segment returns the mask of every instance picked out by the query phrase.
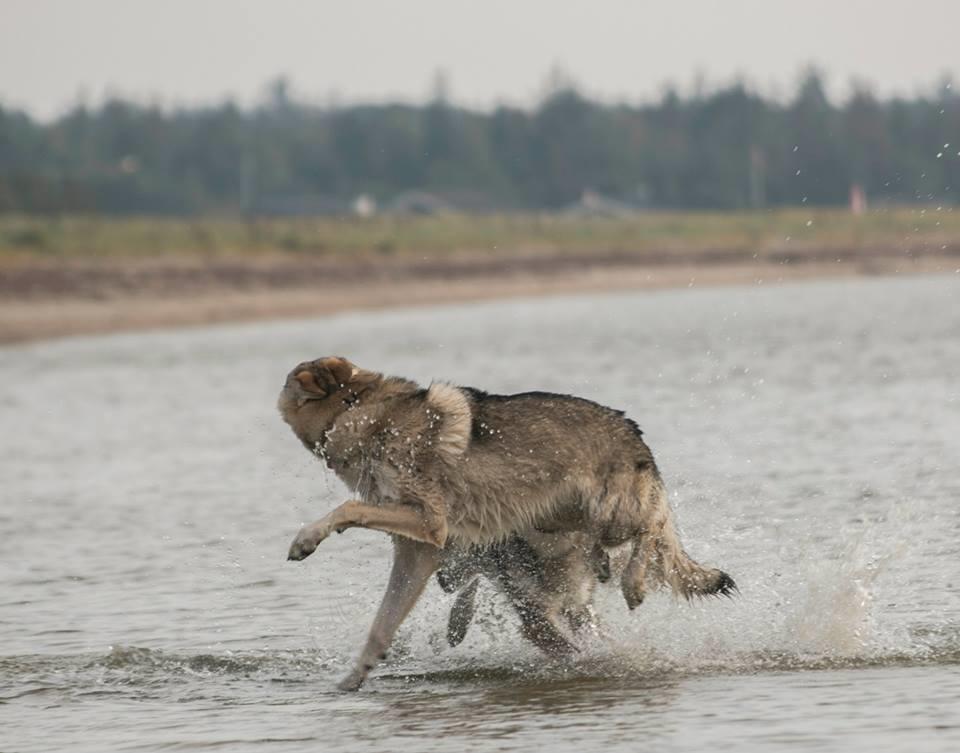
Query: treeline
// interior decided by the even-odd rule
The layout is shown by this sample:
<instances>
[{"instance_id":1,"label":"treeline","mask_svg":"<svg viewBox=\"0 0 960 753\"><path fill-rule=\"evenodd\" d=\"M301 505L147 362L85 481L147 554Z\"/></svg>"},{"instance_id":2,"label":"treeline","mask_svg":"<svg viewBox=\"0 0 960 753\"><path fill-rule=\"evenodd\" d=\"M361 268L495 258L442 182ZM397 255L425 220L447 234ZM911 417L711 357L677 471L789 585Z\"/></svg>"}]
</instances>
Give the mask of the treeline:
<instances>
[{"instance_id":1,"label":"treeline","mask_svg":"<svg viewBox=\"0 0 960 753\"><path fill-rule=\"evenodd\" d=\"M656 103L641 106L607 105L591 101L569 86L556 91L531 110L501 107L491 112L468 111L439 96L423 106L387 105L320 108L291 99L280 84L267 104L247 110L231 105L170 111L115 99L97 108L77 107L52 123L39 123L21 112L0 107L0 212L52 213L75 212L189 214L217 211L317 211L342 206L364 193L383 206L407 190L427 191L463 209L563 209L589 190L626 206L718 209L801 204L838 205L848 201L851 184L861 184L871 201L955 203L960 182L960 99L947 83L928 96L881 100L862 87L839 105L827 100L821 78L810 73L788 102L766 99L739 84L709 93L682 96L670 90Z\"/></svg>"}]
</instances>

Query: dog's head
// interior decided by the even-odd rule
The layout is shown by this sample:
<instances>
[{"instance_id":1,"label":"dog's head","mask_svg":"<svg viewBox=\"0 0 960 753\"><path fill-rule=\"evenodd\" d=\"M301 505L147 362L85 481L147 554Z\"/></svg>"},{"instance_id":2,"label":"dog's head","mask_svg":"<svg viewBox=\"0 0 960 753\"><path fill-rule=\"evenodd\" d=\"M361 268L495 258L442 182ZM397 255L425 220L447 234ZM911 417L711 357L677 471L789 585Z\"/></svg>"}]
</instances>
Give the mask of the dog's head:
<instances>
[{"instance_id":1,"label":"dog's head","mask_svg":"<svg viewBox=\"0 0 960 753\"><path fill-rule=\"evenodd\" d=\"M305 442L308 438L315 442L336 416L358 400L361 394L370 388L382 378L380 374L361 369L343 357L332 356L301 363L289 372L278 400L278 408L283 418Z\"/></svg>"}]
</instances>

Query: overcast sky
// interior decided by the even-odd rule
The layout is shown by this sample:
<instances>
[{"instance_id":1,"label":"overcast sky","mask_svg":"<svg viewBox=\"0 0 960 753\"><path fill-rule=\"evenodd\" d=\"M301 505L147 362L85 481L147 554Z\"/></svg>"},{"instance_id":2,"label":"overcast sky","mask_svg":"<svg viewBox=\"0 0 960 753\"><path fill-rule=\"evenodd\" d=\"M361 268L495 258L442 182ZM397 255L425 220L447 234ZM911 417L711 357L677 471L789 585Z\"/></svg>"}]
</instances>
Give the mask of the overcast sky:
<instances>
[{"instance_id":1,"label":"overcast sky","mask_svg":"<svg viewBox=\"0 0 960 753\"><path fill-rule=\"evenodd\" d=\"M47 119L79 99L95 104L111 93L169 105L236 99L246 104L258 100L267 81L281 74L289 78L297 95L318 101L424 100L438 68L447 73L452 100L482 108L502 101L529 106L542 94L547 71L560 65L592 96L636 102L656 98L668 80L689 91L698 71L710 86L741 76L765 94L790 92L803 66L814 62L827 73L833 96L843 96L852 77L871 82L880 94L928 92L942 73L960 74L960 0L676 0L660 2L605 0L410 0L394 2L275 0L0 0L0 103L21 107Z\"/></svg>"}]
</instances>

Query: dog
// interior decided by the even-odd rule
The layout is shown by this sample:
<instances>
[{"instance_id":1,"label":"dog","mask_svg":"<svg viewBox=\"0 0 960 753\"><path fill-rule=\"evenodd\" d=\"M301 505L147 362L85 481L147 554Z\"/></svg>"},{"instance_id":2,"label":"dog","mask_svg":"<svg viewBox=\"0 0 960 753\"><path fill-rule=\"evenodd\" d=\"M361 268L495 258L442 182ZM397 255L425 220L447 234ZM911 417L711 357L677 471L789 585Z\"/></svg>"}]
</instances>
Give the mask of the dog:
<instances>
[{"instance_id":1,"label":"dog","mask_svg":"<svg viewBox=\"0 0 960 753\"><path fill-rule=\"evenodd\" d=\"M393 534L394 560L386 592L356 667L338 686L344 690L357 690L384 656L399 626L415 604L431 575L442 565L445 546L489 546L522 532L585 533L603 549L631 544L630 558L620 578L621 591L631 610L645 599L647 578L664 583L686 598L710 594L729 594L736 588L733 579L721 570L701 566L686 554L678 538L660 474L638 426L623 413L579 397L542 392L500 395L440 382L423 387L409 380L359 368L345 358L335 356L304 362L290 370L277 402L281 416L306 448L318 455L359 498L348 500L314 523L303 526L289 548L288 559L301 561L332 533L358 526Z\"/></svg>"},{"instance_id":2,"label":"dog","mask_svg":"<svg viewBox=\"0 0 960 753\"><path fill-rule=\"evenodd\" d=\"M549 534L533 531L521 535L514 534L504 541L484 547L475 546L447 553L436 576L441 588L448 593L459 591L448 618L447 641L454 648L464 639L475 612L475 600L481 575L485 577L504 593L520 618L522 634L542 651L552 656L565 656L579 651L574 639L586 630L596 626L592 601L597 582L606 582L610 576L610 557L583 533Z\"/></svg>"}]
</instances>

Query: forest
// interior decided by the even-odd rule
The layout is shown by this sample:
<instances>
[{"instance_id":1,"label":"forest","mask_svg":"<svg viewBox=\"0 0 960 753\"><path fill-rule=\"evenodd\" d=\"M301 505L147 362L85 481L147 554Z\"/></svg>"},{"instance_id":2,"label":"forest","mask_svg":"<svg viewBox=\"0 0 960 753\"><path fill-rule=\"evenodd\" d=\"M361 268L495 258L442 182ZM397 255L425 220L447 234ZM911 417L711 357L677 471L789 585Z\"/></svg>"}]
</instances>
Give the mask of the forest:
<instances>
[{"instance_id":1,"label":"forest","mask_svg":"<svg viewBox=\"0 0 960 753\"><path fill-rule=\"evenodd\" d=\"M948 80L909 98L877 98L867 86L855 86L843 102L832 102L818 73L810 71L788 98L764 97L738 82L707 92L682 93L668 88L656 102L630 105L593 101L572 85L558 86L531 109L502 106L484 111L457 106L441 92L423 104L315 105L292 96L284 80L275 81L263 103L245 109L234 103L172 109L115 98L95 107L79 104L51 122L41 122L20 111L0 105L0 214L198 215L209 214L334 214L351 210L362 195L369 206L388 211L397 197L411 191L426 192L443 206L470 212L553 211L573 206L587 191L625 209L735 209L794 206L841 206L848 202L852 185L860 185L871 203L955 205L960 181L960 98Z\"/></svg>"}]
</instances>

